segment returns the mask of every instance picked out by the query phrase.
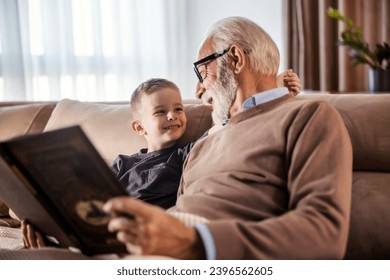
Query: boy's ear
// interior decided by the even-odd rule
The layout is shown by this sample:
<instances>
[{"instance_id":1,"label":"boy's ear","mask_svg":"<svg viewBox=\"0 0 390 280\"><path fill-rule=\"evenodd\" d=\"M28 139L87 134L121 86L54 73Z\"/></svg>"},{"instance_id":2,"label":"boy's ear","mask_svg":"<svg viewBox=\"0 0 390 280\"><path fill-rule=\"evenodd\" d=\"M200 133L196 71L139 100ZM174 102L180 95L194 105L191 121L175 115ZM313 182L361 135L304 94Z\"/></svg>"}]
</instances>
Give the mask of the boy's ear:
<instances>
[{"instance_id":1,"label":"boy's ear","mask_svg":"<svg viewBox=\"0 0 390 280\"><path fill-rule=\"evenodd\" d=\"M145 135L146 133L146 132L143 127L140 121L138 120L133 120L131 123L131 127L134 132L141 136Z\"/></svg>"}]
</instances>

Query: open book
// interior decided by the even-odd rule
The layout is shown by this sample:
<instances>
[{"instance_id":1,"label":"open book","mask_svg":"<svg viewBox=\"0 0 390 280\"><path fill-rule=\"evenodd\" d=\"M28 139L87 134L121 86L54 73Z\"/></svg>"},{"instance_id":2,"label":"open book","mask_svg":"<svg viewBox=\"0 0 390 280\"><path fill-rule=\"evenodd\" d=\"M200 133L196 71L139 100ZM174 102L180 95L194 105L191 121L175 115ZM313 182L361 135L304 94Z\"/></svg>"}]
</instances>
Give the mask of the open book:
<instances>
[{"instance_id":1,"label":"open book","mask_svg":"<svg viewBox=\"0 0 390 280\"><path fill-rule=\"evenodd\" d=\"M55 238L62 247L74 247L89 255L104 253L117 253L126 251L124 245L117 240L114 234L108 232L107 227L110 216L102 210L102 206L110 197L127 195L125 189L85 135L79 125L58 130L20 137L6 141L0 143L0 197L16 214L21 219L26 219L44 233Z\"/></svg>"}]
</instances>

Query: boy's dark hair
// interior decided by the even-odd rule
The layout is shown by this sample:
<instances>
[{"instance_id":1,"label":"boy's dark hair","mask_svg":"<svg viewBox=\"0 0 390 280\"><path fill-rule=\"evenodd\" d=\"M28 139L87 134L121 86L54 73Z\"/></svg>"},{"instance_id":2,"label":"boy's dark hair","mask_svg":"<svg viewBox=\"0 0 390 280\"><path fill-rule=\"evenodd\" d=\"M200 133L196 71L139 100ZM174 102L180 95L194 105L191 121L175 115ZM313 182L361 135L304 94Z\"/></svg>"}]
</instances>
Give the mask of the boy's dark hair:
<instances>
[{"instance_id":1,"label":"boy's dark hair","mask_svg":"<svg viewBox=\"0 0 390 280\"><path fill-rule=\"evenodd\" d=\"M133 116L137 114L139 110L140 101L142 96L145 95L149 95L159 90L166 88L170 88L176 90L180 92L178 86L174 83L166 79L160 78L152 78L148 80L147 80L139 85L134 91L131 96L130 100L130 104L133 115Z\"/></svg>"}]
</instances>

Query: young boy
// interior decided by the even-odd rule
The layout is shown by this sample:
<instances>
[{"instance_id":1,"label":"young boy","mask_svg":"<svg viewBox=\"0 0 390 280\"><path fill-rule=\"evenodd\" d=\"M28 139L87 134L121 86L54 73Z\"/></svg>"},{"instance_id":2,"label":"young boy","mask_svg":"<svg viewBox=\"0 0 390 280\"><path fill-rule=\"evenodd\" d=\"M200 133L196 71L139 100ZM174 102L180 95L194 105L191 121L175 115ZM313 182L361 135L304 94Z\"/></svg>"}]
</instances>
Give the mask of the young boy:
<instances>
[{"instance_id":1,"label":"young boy","mask_svg":"<svg viewBox=\"0 0 390 280\"><path fill-rule=\"evenodd\" d=\"M172 82L165 79L155 79L148 79L136 88L131 97L130 103L133 119L131 126L132 130L146 139L147 145L147 149L142 149L137 153L129 156L125 155L119 155L114 162L112 167L120 181L126 185L126 189L129 194L140 199L167 209L175 204L176 200L177 192L181 176L183 163L188 153L194 142L189 143L183 148L177 147L176 142L185 133L187 121L178 87Z\"/></svg>"}]
</instances>

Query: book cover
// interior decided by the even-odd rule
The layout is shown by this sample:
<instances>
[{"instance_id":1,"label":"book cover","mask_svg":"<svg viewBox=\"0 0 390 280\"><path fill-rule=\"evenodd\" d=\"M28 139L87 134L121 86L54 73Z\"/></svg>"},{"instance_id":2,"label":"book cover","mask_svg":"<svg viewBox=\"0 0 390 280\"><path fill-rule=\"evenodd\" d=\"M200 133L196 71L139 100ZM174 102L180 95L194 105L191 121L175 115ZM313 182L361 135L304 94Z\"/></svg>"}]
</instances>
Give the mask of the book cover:
<instances>
[{"instance_id":1,"label":"book cover","mask_svg":"<svg viewBox=\"0 0 390 280\"><path fill-rule=\"evenodd\" d=\"M126 251L124 245L117 240L114 234L108 232L107 225L110 217L100 209L110 197L127 195L125 189L117 179L114 173L101 157L87 137L79 126L74 126L53 131L20 137L0 143L0 153L2 157L0 164L1 175L0 184L0 196L19 218L28 220L46 235L55 237L63 247L75 247L88 255L106 253L117 253Z\"/></svg>"}]
</instances>

